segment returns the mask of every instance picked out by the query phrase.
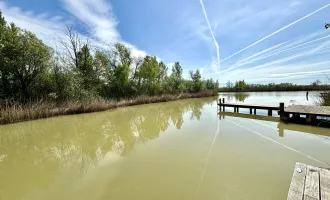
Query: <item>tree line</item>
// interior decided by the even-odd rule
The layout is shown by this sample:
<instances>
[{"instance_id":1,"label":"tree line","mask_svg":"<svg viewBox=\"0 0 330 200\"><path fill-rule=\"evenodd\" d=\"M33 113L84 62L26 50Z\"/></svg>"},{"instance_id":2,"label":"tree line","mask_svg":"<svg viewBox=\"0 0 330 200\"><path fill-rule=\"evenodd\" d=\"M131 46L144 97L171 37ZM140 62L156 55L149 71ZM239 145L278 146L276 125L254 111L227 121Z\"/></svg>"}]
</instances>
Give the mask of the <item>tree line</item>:
<instances>
[{"instance_id":1,"label":"tree line","mask_svg":"<svg viewBox=\"0 0 330 200\"><path fill-rule=\"evenodd\" d=\"M274 83L264 84L249 84L247 83L243 80L239 80L234 83L230 81L226 82L226 86L218 90L223 91L296 91L317 90L326 90L330 89L329 85L327 84L322 84L320 80L317 80L307 85L299 85L291 83L277 83L279 84Z\"/></svg>"},{"instance_id":2,"label":"tree line","mask_svg":"<svg viewBox=\"0 0 330 200\"><path fill-rule=\"evenodd\" d=\"M183 79L183 69L178 61L171 67L171 73L168 73L168 66L163 62L158 60L155 56L133 57L130 48L120 43L110 46L106 49L92 48L89 41L81 37L70 26L65 33L66 38L60 41L61 49L54 49L48 46L30 31L21 29L13 23L7 23L0 10L0 100L9 100L22 102L26 102L38 100L54 100L58 101L69 100L76 100L88 98L97 98L116 99L133 98L137 96L144 95L152 96L154 95L188 93L194 93L207 90L213 90L219 87L219 82L212 79L205 80L201 78L200 70L190 71L190 79Z\"/></svg>"}]
</instances>

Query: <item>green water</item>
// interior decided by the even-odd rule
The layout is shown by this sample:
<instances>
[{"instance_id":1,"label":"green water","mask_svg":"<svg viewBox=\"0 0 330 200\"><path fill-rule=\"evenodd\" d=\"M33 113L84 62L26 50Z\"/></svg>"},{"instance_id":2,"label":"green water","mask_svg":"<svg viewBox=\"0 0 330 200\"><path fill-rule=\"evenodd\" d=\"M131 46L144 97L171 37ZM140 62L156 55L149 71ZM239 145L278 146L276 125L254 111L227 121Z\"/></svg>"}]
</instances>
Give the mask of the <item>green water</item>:
<instances>
[{"instance_id":1,"label":"green water","mask_svg":"<svg viewBox=\"0 0 330 200\"><path fill-rule=\"evenodd\" d=\"M278 117L252 117L246 114L249 110L239 110L243 114L226 113L217 116L216 98L203 98L123 108L111 111L53 118L9 125L0 126L0 200L106 200L113 199L117 200L194 199L206 200L233 199L237 200L244 199L259 200L272 199L277 200L286 198L295 162L300 162L322 167L330 167L325 163L330 163L330 129L279 123ZM265 93L246 93L242 94L226 93L219 95L229 101L251 104L276 105L280 102L300 104L314 104L311 96L308 102L304 92ZM259 112L261 116L267 112Z\"/></svg>"}]
</instances>

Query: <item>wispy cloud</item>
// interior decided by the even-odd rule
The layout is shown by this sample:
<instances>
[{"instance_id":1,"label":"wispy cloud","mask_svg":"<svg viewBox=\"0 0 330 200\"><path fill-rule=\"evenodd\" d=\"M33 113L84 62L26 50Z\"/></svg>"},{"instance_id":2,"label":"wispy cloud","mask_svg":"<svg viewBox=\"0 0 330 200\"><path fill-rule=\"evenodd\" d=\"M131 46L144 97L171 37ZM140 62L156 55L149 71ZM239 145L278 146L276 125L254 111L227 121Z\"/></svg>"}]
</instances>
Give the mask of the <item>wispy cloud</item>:
<instances>
[{"instance_id":1,"label":"wispy cloud","mask_svg":"<svg viewBox=\"0 0 330 200\"><path fill-rule=\"evenodd\" d=\"M144 51L137 48L133 45L120 39L120 36L116 28L117 23L111 12L112 10L111 5L102 0L93 1L93 2L85 0L80 1L70 0L63 0L65 8L70 9L70 13L79 19L87 28L87 34L79 33L82 38L88 38L94 47L103 48L105 49L116 42L121 42L131 48L133 57L144 57L147 53ZM31 11L25 11L18 7L10 7L4 2L0 0L0 9L8 22L13 22L18 26L22 28L33 32L48 45L56 49L59 48L59 41L67 39L64 33L66 30L66 25L78 26L79 25L72 20L67 20L60 16L50 16L46 13L38 15Z\"/></svg>"},{"instance_id":2,"label":"wispy cloud","mask_svg":"<svg viewBox=\"0 0 330 200\"><path fill-rule=\"evenodd\" d=\"M206 10L204 5L203 0L200 0L200 2L205 18L206 21L208 25L213 41L216 49L217 57L217 62L218 62L217 64L220 68L220 48L218 43L216 39L210 23Z\"/></svg>"},{"instance_id":3,"label":"wispy cloud","mask_svg":"<svg viewBox=\"0 0 330 200\"><path fill-rule=\"evenodd\" d=\"M119 36L120 36L116 28L118 23L113 14L111 5L107 2L103 0L96 0L92 1L88 0L62 0L63 4L67 11L73 15L85 25L90 36L94 37L99 40L106 43L112 43L118 40Z\"/></svg>"}]
</instances>

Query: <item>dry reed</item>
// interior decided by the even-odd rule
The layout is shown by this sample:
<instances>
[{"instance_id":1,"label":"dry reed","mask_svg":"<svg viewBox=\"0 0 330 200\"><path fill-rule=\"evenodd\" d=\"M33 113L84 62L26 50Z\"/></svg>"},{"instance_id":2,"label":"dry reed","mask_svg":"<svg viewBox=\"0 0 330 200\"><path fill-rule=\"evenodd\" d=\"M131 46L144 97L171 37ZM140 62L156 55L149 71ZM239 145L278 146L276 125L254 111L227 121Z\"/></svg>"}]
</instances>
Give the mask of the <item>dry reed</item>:
<instances>
[{"instance_id":1,"label":"dry reed","mask_svg":"<svg viewBox=\"0 0 330 200\"><path fill-rule=\"evenodd\" d=\"M153 103L173 101L181 99L194 98L208 97L217 95L217 92L211 91L195 93L186 93L178 95L172 95L152 96L154 97L146 96L141 96L134 99L117 101L101 99L86 100L74 101L70 101L59 103L49 102L45 102L22 105L0 106L0 124L7 124L38 119L58 116L65 115L70 115L84 113L88 113L113 109L120 107L132 106L137 105Z\"/></svg>"}]
</instances>

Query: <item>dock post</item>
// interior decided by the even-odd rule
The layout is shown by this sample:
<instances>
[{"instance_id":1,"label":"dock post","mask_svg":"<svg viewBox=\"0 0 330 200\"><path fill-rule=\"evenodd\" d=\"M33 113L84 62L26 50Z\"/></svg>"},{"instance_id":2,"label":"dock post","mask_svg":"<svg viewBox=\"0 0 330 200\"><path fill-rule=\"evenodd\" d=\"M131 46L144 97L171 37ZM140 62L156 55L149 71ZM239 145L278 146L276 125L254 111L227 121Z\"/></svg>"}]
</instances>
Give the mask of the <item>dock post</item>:
<instances>
[{"instance_id":1,"label":"dock post","mask_svg":"<svg viewBox=\"0 0 330 200\"><path fill-rule=\"evenodd\" d=\"M270 108L268 111L268 116L272 116L272 110Z\"/></svg>"},{"instance_id":2,"label":"dock post","mask_svg":"<svg viewBox=\"0 0 330 200\"><path fill-rule=\"evenodd\" d=\"M312 115L308 115L307 114L306 119L307 124L311 124L312 122Z\"/></svg>"},{"instance_id":3,"label":"dock post","mask_svg":"<svg viewBox=\"0 0 330 200\"><path fill-rule=\"evenodd\" d=\"M254 110L254 115L256 115L256 107Z\"/></svg>"},{"instance_id":4,"label":"dock post","mask_svg":"<svg viewBox=\"0 0 330 200\"><path fill-rule=\"evenodd\" d=\"M223 104L225 104L225 98L223 98L222 101ZM225 111L225 106L223 106L223 111ZM220 101L221 101L221 100L220 99Z\"/></svg>"},{"instance_id":5,"label":"dock post","mask_svg":"<svg viewBox=\"0 0 330 200\"><path fill-rule=\"evenodd\" d=\"M219 99L219 103L218 104L220 112L221 112L222 109L221 106L222 108L221 103L222 105L221 99Z\"/></svg>"},{"instance_id":6,"label":"dock post","mask_svg":"<svg viewBox=\"0 0 330 200\"><path fill-rule=\"evenodd\" d=\"M239 113L239 107L237 107L237 113Z\"/></svg>"},{"instance_id":7,"label":"dock post","mask_svg":"<svg viewBox=\"0 0 330 200\"><path fill-rule=\"evenodd\" d=\"M283 121L284 121L284 114L285 116L284 111L284 103L280 103L280 120Z\"/></svg>"},{"instance_id":8,"label":"dock post","mask_svg":"<svg viewBox=\"0 0 330 200\"><path fill-rule=\"evenodd\" d=\"M236 114L236 107L234 107L234 111Z\"/></svg>"},{"instance_id":9,"label":"dock post","mask_svg":"<svg viewBox=\"0 0 330 200\"><path fill-rule=\"evenodd\" d=\"M252 108L250 108L250 114L252 114Z\"/></svg>"}]
</instances>

